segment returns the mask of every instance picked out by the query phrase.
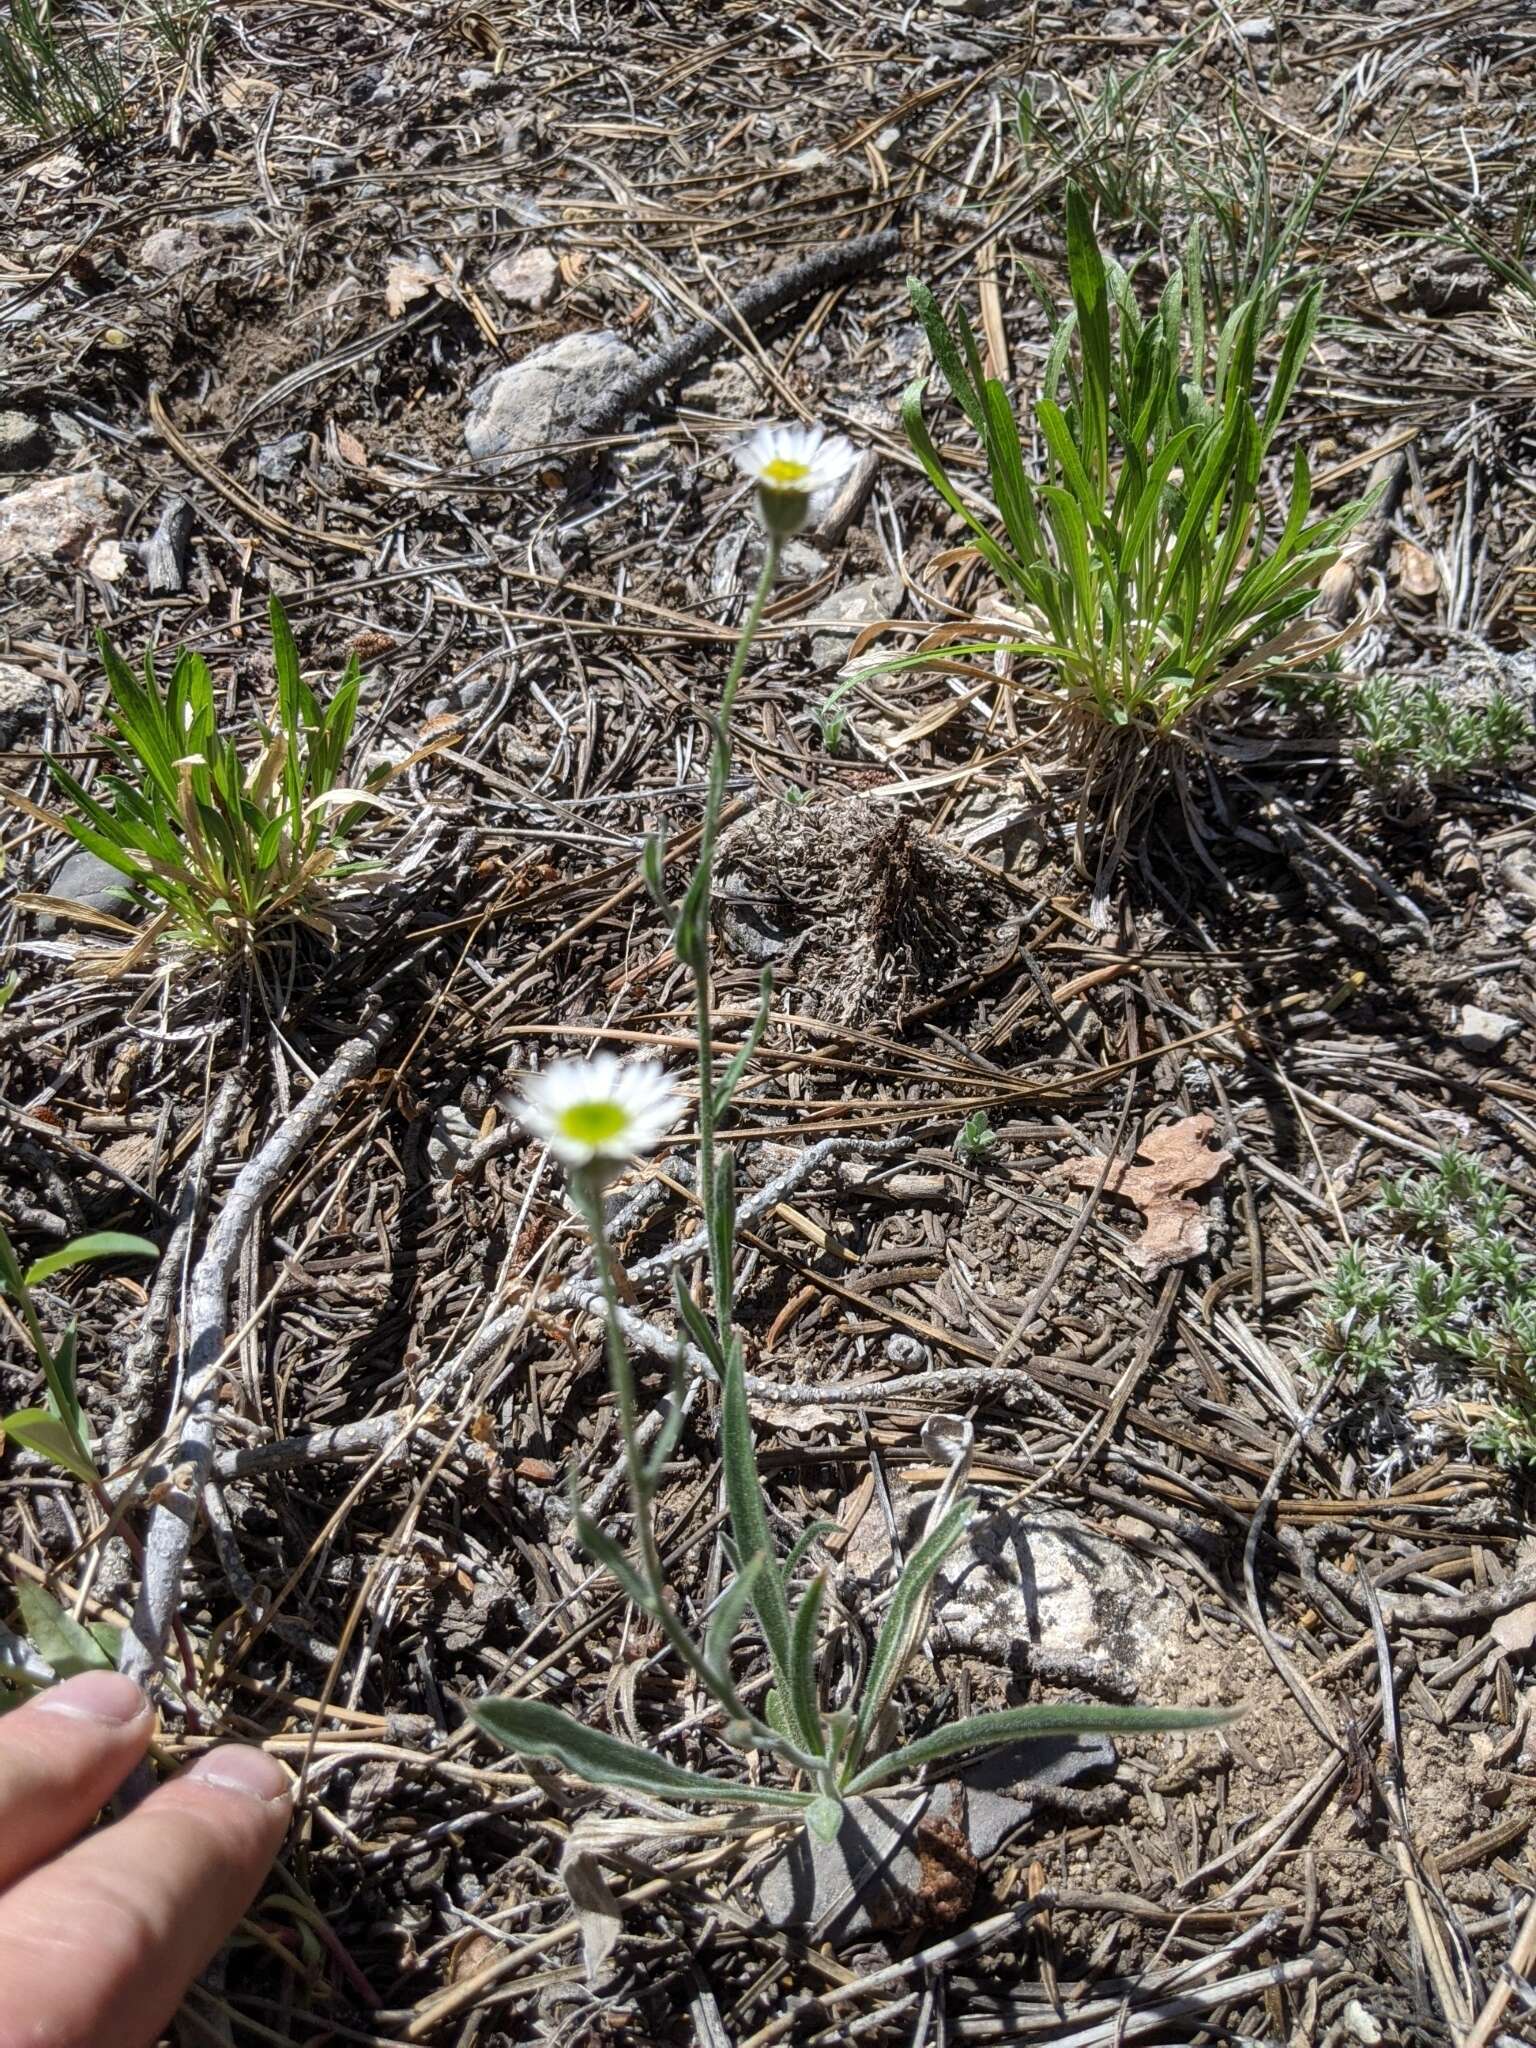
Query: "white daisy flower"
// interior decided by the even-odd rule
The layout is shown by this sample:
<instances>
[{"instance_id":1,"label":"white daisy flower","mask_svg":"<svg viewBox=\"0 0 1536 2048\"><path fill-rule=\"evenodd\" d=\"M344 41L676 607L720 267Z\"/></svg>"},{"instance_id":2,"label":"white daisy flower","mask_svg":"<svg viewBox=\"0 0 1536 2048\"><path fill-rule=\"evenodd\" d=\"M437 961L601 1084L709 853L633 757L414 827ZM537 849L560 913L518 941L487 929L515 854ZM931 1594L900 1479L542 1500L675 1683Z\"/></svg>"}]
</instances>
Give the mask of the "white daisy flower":
<instances>
[{"instance_id":1,"label":"white daisy flower","mask_svg":"<svg viewBox=\"0 0 1536 2048\"><path fill-rule=\"evenodd\" d=\"M827 435L821 425L763 427L735 452L737 464L756 483L759 509L767 528L784 536L800 531L853 467L857 458L853 446L843 435Z\"/></svg>"},{"instance_id":2,"label":"white daisy flower","mask_svg":"<svg viewBox=\"0 0 1536 2048\"><path fill-rule=\"evenodd\" d=\"M600 1053L588 1060L563 1061L526 1080L519 1118L530 1134L544 1141L567 1169L583 1169L598 1161L621 1162L655 1147L678 1118L683 1104L663 1066L650 1060L624 1064L612 1054Z\"/></svg>"}]
</instances>

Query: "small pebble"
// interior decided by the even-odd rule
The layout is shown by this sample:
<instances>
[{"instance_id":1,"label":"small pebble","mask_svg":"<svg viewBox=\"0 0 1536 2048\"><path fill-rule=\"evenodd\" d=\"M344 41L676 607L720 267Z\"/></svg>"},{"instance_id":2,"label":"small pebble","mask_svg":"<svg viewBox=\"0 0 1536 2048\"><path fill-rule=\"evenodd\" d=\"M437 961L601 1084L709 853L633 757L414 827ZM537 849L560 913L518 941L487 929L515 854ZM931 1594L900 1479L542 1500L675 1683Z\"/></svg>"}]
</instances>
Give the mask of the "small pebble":
<instances>
[{"instance_id":1,"label":"small pebble","mask_svg":"<svg viewBox=\"0 0 1536 2048\"><path fill-rule=\"evenodd\" d=\"M1496 1054L1521 1030L1519 1019L1467 1003L1460 1010L1453 1034L1457 1042L1466 1050L1481 1054Z\"/></svg>"},{"instance_id":2,"label":"small pebble","mask_svg":"<svg viewBox=\"0 0 1536 2048\"><path fill-rule=\"evenodd\" d=\"M931 1365L931 1352L928 1346L911 1334L899 1332L888 1336L885 1346L885 1357L891 1365L907 1371L924 1371Z\"/></svg>"}]
</instances>

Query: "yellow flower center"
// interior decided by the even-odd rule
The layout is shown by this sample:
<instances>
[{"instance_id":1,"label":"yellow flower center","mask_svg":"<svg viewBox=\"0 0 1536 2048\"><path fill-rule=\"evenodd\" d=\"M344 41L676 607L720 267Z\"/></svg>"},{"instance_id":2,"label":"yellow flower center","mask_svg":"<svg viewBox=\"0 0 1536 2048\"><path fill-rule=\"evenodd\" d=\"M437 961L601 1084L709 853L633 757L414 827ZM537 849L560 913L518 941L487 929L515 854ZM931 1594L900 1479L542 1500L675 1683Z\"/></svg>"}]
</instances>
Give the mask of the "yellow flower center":
<instances>
[{"instance_id":1,"label":"yellow flower center","mask_svg":"<svg viewBox=\"0 0 1536 2048\"><path fill-rule=\"evenodd\" d=\"M802 491L812 474L807 464L779 455L763 464L760 474L760 482L769 489L785 491Z\"/></svg>"},{"instance_id":2,"label":"yellow flower center","mask_svg":"<svg viewBox=\"0 0 1536 2048\"><path fill-rule=\"evenodd\" d=\"M629 1128L631 1120L628 1112L619 1104L608 1099L574 1103L559 1113L556 1120L563 1136L581 1145L598 1146L622 1137Z\"/></svg>"}]
</instances>

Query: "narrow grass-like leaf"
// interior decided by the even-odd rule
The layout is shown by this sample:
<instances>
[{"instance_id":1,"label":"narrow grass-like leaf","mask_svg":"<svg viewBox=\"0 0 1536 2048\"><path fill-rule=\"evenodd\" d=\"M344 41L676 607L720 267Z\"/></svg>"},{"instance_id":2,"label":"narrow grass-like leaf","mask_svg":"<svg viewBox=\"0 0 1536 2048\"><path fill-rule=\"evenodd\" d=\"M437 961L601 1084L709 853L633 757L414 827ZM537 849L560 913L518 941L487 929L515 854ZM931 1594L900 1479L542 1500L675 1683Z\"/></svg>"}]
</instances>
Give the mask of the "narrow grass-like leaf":
<instances>
[{"instance_id":1,"label":"narrow grass-like leaf","mask_svg":"<svg viewBox=\"0 0 1536 2048\"><path fill-rule=\"evenodd\" d=\"M28 1285L36 1285L57 1273L97 1258L116 1257L159 1257L159 1247L146 1239L125 1233L104 1230L77 1238L59 1250L42 1256L27 1269L25 1278Z\"/></svg>"},{"instance_id":2,"label":"narrow grass-like leaf","mask_svg":"<svg viewBox=\"0 0 1536 2048\"><path fill-rule=\"evenodd\" d=\"M908 277L909 295L918 314L934 357L953 395L961 405L978 434L984 434L985 426L980 392L967 369L953 335L931 290L916 277Z\"/></svg>"},{"instance_id":3,"label":"narrow grass-like leaf","mask_svg":"<svg viewBox=\"0 0 1536 2048\"><path fill-rule=\"evenodd\" d=\"M721 1407L721 1447L725 1492L732 1533L738 1559L764 1558L754 1582L752 1603L767 1645L777 1685L790 1707L791 1625L785 1585L776 1560L757 1464L745 1382L745 1370L739 1338L733 1338L728 1352ZM799 1741L814 1749L816 1733L815 1727L796 1729Z\"/></svg>"},{"instance_id":4,"label":"narrow grass-like leaf","mask_svg":"<svg viewBox=\"0 0 1536 2048\"><path fill-rule=\"evenodd\" d=\"M729 1679L732 1648L751 1599L755 1583L768 1561L765 1553L758 1553L744 1563L717 1600L706 1627L704 1642L705 1660L711 1669Z\"/></svg>"},{"instance_id":5,"label":"narrow grass-like leaf","mask_svg":"<svg viewBox=\"0 0 1536 2048\"><path fill-rule=\"evenodd\" d=\"M716 1331L688 1289L679 1267L674 1266L672 1276L674 1304L687 1331L719 1375L723 1377L725 1360Z\"/></svg>"},{"instance_id":6,"label":"narrow grass-like leaf","mask_svg":"<svg viewBox=\"0 0 1536 2048\"><path fill-rule=\"evenodd\" d=\"M819 1700L816 1679L819 1618L826 1586L826 1574L822 1571L814 1577L796 1609L792 1626L789 1671L795 1719L800 1728L815 1731L817 1739L809 1745L812 1754L821 1755L823 1748L820 1724Z\"/></svg>"},{"instance_id":7,"label":"narrow grass-like leaf","mask_svg":"<svg viewBox=\"0 0 1536 2048\"><path fill-rule=\"evenodd\" d=\"M656 1607L655 1594L632 1565L617 1541L583 1510L578 1509L573 1519L574 1530L578 1540L591 1556L605 1568L621 1587L633 1605L646 1614L654 1614Z\"/></svg>"},{"instance_id":8,"label":"narrow grass-like leaf","mask_svg":"<svg viewBox=\"0 0 1536 2048\"><path fill-rule=\"evenodd\" d=\"M928 432L922 411L922 384L918 381L908 386L901 407L904 429L926 475L949 507L969 528L979 551L1005 584L1013 585L1017 578L1017 565L998 544L995 538L954 488Z\"/></svg>"},{"instance_id":9,"label":"narrow grass-like leaf","mask_svg":"<svg viewBox=\"0 0 1536 2048\"><path fill-rule=\"evenodd\" d=\"M986 442L992 486L1017 563L1021 583L1043 556L1043 539L1033 503L1033 489L1025 469L1017 423L1006 393L996 378L986 384L985 397L988 419Z\"/></svg>"},{"instance_id":10,"label":"narrow grass-like leaf","mask_svg":"<svg viewBox=\"0 0 1536 2048\"><path fill-rule=\"evenodd\" d=\"M931 1584L942 1563L962 1535L975 1503L962 1498L929 1530L907 1560L883 1622L859 1700L850 1761L856 1763L866 1749L891 1694L899 1682L925 1625Z\"/></svg>"},{"instance_id":11,"label":"narrow grass-like leaf","mask_svg":"<svg viewBox=\"0 0 1536 2048\"><path fill-rule=\"evenodd\" d=\"M1297 305L1287 326L1280 359L1263 416L1261 448L1266 449L1283 419L1315 336L1320 310L1321 286L1313 284Z\"/></svg>"},{"instance_id":12,"label":"narrow grass-like leaf","mask_svg":"<svg viewBox=\"0 0 1536 2048\"><path fill-rule=\"evenodd\" d=\"M1108 418L1112 379L1108 296L1105 267L1093 229L1091 211L1081 190L1074 185L1067 192L1067 244L1069 279L1083 364L1081 403L1083 413L1084 463L1102 488L1108 479Z\"/></svg>"},{"instance_id":13,"label":"narrow grass-like leaf","mask_svg":"<svg viewBox=\"0 0 1536 2048\"><path fill-rule=\"evenodd\" d=\"M93 1462L77 1442L73 1433L60 1419L47 1410L34 1408L15 1412L0 1419L0 1432L33 1451L48 1458L82 1482L93 1483L99 1476Z\"/></svg>"},{"instance_id":14,"label":"narrow grass-like leaf","mask_svg":"<svg viewBox=\"0 0 1536 2048\"><path fill-rule=\"evenodd\" d=\"M714 1114L717 1122L724 1117L730 1106L735 1089L764 1034L770 1017L773 992L772 968L764 967L760 979L758 1004L746 1038L733 1056L716 1084L714 1103Z\"/></svg>"}]
</instances>

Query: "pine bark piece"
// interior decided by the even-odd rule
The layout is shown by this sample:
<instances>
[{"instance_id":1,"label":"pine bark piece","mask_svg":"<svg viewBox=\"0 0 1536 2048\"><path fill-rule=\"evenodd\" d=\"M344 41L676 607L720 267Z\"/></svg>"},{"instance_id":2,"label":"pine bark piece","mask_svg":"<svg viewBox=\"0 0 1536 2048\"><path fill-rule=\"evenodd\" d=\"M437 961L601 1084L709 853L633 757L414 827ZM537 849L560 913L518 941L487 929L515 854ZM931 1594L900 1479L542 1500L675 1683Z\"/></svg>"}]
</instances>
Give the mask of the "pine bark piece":
<instances>
[{"instance_id":1,"label":"pine bark piece","mask_svg":"<svg viewBox=\"0 0 1536 2048\"><path fill-rule=\"evenodd\" d=\"M731 307L720 314L695 323L613 382L581 418L571 439L580 442L616 432L627 413L649 403L660 391L721 350L732 338L742 338L804 299L835 288L883 265L900 245L897 230L889 228L829 245L740 288Z\"/></svg>"}]
</instances>

